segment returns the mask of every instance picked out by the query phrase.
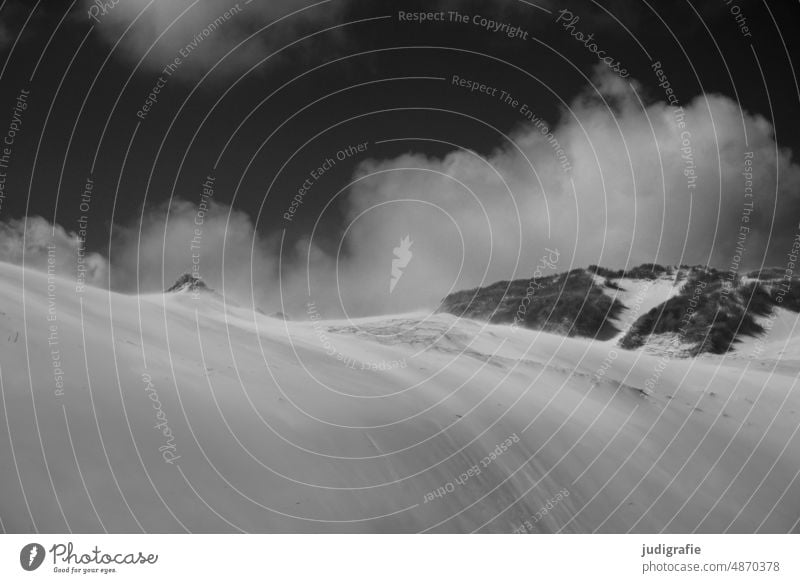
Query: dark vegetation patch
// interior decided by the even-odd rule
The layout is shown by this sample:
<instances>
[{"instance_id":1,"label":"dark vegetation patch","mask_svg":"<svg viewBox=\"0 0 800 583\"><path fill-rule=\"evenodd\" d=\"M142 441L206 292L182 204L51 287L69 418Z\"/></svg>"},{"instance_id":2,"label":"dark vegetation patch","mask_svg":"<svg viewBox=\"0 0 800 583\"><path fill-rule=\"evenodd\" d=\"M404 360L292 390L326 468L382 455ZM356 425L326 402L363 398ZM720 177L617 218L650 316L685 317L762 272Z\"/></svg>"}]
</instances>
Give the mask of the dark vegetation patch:
<instances>
[{"instance_id":1,"label":"dark vegetation patch","mask_svg":"<svg viewBox=\"0 0 800 583\"><path fill-rule=\"evenodd\" d=\"M516 320L519 325L527 328L548 331L570 336L581 336L602 339L610 338L620 332L609 319L617 316L624 308L622 303L608 296L585 270L577 269L570 272L541 278L531 281L527 280L503 281L481 288L459 292L446 297L438 310L459 316L488 321L492 323L512 323Z\"/></svg>"},{"instance_id":2,"label":"dark vegetation patch","mask_svg":"<svg viewBox=\"0 0 800 583\"><path fill-rule=\"evenodd\" d=\"M586 271L611 280L622 278L645 279L653 280L665 275L671 275L675 270L671 267L667 267L657 264L648 263L625 270L621 269L617 270L613 270L594 265L590 265Z\"/></svg>"},{"instance_id":3,"label":"dark vegetation patch","mask_svg":"<svg viewBox=\"0 0 800 583\"><path fill-rule=\"evenodd\" d=\"M626 270L622 269L614 270L595 265L590 265L586 271L611 280L623 278L653 280L662 277L674 277L679 281L685 278L687 273L704 273L715 278L722 276L724 273L711 267L697 265L695 266L684 265L676 266L665 266L658 264L650 263L646 263Z\"/></svg>"}]
</instances>

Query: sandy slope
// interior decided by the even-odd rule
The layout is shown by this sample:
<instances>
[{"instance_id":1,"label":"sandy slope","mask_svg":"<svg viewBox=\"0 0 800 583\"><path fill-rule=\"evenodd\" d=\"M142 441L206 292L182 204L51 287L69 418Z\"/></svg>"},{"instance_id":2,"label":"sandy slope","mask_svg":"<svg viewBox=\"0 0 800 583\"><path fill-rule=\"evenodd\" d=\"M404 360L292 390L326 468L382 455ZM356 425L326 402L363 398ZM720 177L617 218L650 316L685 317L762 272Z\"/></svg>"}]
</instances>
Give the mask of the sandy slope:
<instances>
[{"instance_id":1,"label":"sandy slope","mask_svg":"<svg viewBox=\"0 0 800 583\"><path fill-rule=\"evenodd\" d=\"M613 351L613 345L455 319L451 316L415 314L350 322L283 322L237 308L227 310L219 298L207 294L197 301L188 294L129 297L91 289L79 297L68 280L56 280L55 322L49 322L47 276L0 263L0 358L3 412L0 420L0 518L6 531L395 531L514 531L528 519L532 531L703 531L797 531L800 517L800 434L800 394L793 390L798 368L743 365L718 359L664 361L640 352ZM52 347L63 368L63 396L55 386ZM547 505L553 508L539 521L532 518ZM54 324L56 345L47 344ZM570 495L551 502L562 489ZM655 386L647 396L639 388Z\"/></svg>"}]
</instances>

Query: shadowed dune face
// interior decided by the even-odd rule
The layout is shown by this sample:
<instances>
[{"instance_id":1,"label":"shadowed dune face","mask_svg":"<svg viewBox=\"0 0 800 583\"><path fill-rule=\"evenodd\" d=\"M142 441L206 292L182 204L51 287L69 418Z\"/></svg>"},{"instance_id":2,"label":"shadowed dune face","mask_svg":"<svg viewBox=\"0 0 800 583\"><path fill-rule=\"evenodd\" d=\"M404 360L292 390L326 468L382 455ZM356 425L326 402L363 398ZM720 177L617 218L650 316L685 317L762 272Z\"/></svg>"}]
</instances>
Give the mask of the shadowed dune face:
<instances>
[{"instance_id":1,"label":"shadowed dune face","mask_svg":"<svg viewBox=\"0 0 800 583\"><path fill-rule=\"evenodd\" d=\"M800 397L792 391L796 370L732 359L665 359L599 342L437 314L420 313L345 321L287 321L227 305L223 297L207 292L125 296L91 288L74 294L71 282L4 264L0 266L0 369L4 415L0 417L0 509L6 529L14 531L211 532L509 532L522 530L534 532L787 532L798 522L796 470L800 465L796 418ZM59 289L56 301L48 297L49 284ZM797 336L789 335L782 344L796 347Z\"/></svg>"}]
</instances>

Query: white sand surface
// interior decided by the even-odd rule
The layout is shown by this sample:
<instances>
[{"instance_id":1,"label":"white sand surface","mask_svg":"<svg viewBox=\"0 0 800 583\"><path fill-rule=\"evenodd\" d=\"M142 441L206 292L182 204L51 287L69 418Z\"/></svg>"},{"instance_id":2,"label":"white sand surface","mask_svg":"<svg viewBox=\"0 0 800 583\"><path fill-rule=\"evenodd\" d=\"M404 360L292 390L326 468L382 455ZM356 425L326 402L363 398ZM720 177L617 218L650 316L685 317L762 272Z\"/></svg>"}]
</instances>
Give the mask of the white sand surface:
<instances>
[{"instance_id":1,"label":"white sand surface","mask_svg":"<svg viewBox=\"0 0 800 583\"><path fill-rule=\"evenodd\" d=\"M195 301L189 293L135 297L90 288L78 296L71 281L57 278L51 305L46 274L0 263L0 406L0 518L6 531L146 532L512 532L528 521L532 532L797 532L800 515L800 400L796 366L750 366L732 359L666 359L597 342L483 324L446 315L409 314L344 322L282 321L226 304L210 293ZM63 391L56 386L54 357L63 371ZM539 521L532 518L548 504L551 508Z\"/></svg>"}]
</instances>

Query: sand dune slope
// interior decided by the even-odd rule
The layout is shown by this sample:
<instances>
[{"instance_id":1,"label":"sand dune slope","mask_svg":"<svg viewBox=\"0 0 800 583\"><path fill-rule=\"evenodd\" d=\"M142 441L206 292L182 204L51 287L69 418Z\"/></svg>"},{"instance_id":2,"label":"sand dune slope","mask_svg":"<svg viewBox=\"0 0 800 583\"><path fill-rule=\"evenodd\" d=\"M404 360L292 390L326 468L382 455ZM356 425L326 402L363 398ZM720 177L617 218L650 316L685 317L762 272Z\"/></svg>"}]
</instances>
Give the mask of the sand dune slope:
<instances>
[{"instance_id":1,"label":"sand dune slope","mask_svg":"<svg viewBox=\"0 0 800 583\"><path fill-rule=\"evenodd\" d=\"M0 518L5 531L290 532L509 532L522 529L534 532L710 532L797 531L800 517L800 396L793 367L752 366L723 359L669 360L590 341L461 320L445 314L415 314L340 322L318 320L284 321L225 305L221 298L204 292L198 300L186 293L133 297L89 289L77 295L71 282L0 263L0 406Z\"/></svg>"}]
</instances>

